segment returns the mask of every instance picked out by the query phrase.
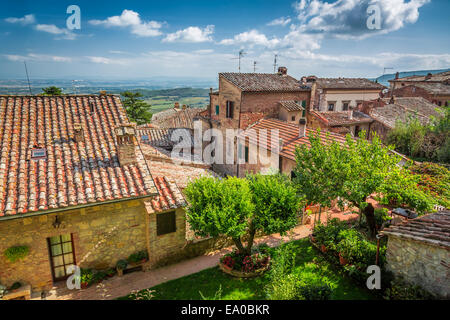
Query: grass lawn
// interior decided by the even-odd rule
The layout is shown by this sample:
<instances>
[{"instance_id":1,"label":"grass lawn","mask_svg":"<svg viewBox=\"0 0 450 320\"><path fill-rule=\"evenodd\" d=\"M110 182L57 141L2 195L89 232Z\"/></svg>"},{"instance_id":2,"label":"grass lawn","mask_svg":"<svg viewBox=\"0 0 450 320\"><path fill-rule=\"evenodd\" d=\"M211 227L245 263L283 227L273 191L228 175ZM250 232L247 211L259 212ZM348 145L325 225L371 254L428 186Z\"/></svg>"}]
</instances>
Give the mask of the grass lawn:
<instances>
[{"instance_id":1,"label":"grass lawn","mask_svg":"<svg viewBox=\"0 0 450 320\"><path fill-rule=\"evenodd\" d=\"M267 275L258 278L246 279L241 279L232 277L222 272L217 266L194 274L160 284L150 289L154 290L154 299L171 300L181 300L202 299L200 292L207 298L212 299L221 285L222 288L222 294L221 298L227 300L265 299L264 286L268 283L268 279ZM376 298L368 289L362 288L355 282L325 260L323 258L318 251L311 246L308 239L303 239L293 242L297 249L295 273L319 273L321 277L326 277L333 290L332 299L340 300L347 299L356 299L367 300Z\"/></svg>"}]
</instances>

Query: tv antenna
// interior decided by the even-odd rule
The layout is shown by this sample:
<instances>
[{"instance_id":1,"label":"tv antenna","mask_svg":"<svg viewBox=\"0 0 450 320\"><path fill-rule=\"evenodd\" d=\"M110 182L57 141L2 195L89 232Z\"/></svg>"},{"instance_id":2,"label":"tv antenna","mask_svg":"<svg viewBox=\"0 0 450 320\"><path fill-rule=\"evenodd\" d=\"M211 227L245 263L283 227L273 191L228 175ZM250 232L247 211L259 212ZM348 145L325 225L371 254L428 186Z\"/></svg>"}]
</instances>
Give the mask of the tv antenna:
<instances>
[{"instance_id":1,"label":"tv antenna","mask_svg":"<svg viewBox=\"0 0 450 320\"><path fill-rule=\"evenodd\" d=\"M32 94L32 92L30 83L29 76L27 68L26 62L24 59L24 63L27 79L28 85L30 93L31 96Z\"/></svg>"},{"instance_id":2,"label":"tv antenna","mask_svg":"<svg viewBox=\"0 0 450 320\"><path fill-rule=\"evenodd\" d=\"M274 73L276 73L277 62L278 54L275 54L274 57L274 64L273 65L274 69Z\"/></svg>"},{"instance_id":3,"label":"tv antenna","mask_svg":"<svg viewBox=\"0 0 450 320\"><path fill-rule=\"evenodd\" d=\"M241 58L247 53L242 49L239 51L238 58L232 58L234 59L238 59L239 61L238 69L240 74L241 70Z\"/></svg>"},{"instance_id":4,"label":"tv antenna","mask_svg":"<svg viewBox=\"0 0 450 320\"><path fill-rule=\"evenodd\" d=\"M256 65L259 63L257 61L253 61L253 72L256 73Z\"/></svg>"},{"instance_id":5,"label":"tv antenna","mask_svg":"<svg viewBox=\"0 0 450 320\"><path fill-rule=\"evenodd\" d=\"M383 77L385 74L386 70L393 69L392 67L384 67L383 70Z\"/></svg>"}]
</instances>

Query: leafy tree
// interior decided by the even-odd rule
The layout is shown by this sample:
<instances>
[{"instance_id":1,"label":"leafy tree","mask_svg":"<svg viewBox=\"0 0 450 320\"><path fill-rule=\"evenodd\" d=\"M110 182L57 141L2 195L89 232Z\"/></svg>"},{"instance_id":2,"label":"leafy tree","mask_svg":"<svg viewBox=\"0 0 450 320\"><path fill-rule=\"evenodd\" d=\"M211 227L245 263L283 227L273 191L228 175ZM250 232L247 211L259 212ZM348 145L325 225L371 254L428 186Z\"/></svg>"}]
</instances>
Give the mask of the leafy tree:
<instances>
[{"instance_id":1,"label":"leafy tree","mask_svg":"<svg viewBox=\"0 0 450 320\"><path fill-rule=\"evenodd\" d=\"M231 177L224 179L208 177L203 177L188 184L185 192L189 205L187 211L188 221L197 236L227 236L232 238L240 253L250 254L255 234L258 230L268 233L278 232L283 233L295 226L297 222L296 217L299 200L293 187L285 176L277 175L253 175L246 178ZM247 245L243 245L244 237L248 240Z\"/></svg>"},{"instance_id":2,"label":"leafy tree","mask_svg":"<svg viewBox=\"0 0 450 320\"><path fill-rule=\"evenodd\" d=\"M390 152L391 147L385 147L376 135L371 142L365 139L365 132L361 131L358 139L354 139L347 135L345 144L341 145L334 141L322 141L318 133L310 137L311 148L302 147L296 149L296 157L297 165L293 172L298 177L295 181L300 190L306 197L320 193L330 192L329 197L339 197L348 201L360 209L365 216L372 234L376 234L376 226L373 206L367 202L368 197L375 193L382 193L392 201L401 199L400 204L406 204L420 211L431 209L433 202L424 192L418 189L416 178L407 170L399 166L400 158ZM316 197L320 200L325 198ZM319 190L308 190L317 188ZM327 147L322 144L329 144ZM302 181L306 179L311 181Z\"/></svg>"},{"instance_id":3,"label":"leafy tree","mask_svg":"<svg viewBox=\"0 0 450 320\"><path fill-rule=\"evenodd\" d=\"M51 87L43 88L42 87L43 93L44 91L43 95L50 96L62 95L62 89L55 86L49 86Z\"/></svg>"},{"instance_id":4,"label":"leafy tree","mask_svg":"<svg viewBox=\"0 0 450 320\"><path fill-rule=\"evenodd\" d=\"M143 124L150 122L152 115L150 111L151 105L142 100L142 94L138 92L133 92L128 91L120 93L124 97L123 104L129 117L131 121L136 122L138 125Z\"/></svg>"}]
</instances>

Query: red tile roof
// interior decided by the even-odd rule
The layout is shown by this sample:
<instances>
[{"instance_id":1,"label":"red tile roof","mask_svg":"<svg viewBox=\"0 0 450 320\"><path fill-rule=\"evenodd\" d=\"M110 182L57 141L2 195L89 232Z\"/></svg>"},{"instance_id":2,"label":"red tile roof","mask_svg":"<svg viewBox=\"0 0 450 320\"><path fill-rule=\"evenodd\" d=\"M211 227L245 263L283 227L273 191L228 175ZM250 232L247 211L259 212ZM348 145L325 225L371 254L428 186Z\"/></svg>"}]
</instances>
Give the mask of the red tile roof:
<instances>
[{"instance_id":1,"label":"red tile roof","mask_svg":"<svg viewBox=\"0 0 450 320\"><path fill-rule=\"evenodd\" d=\"M450 248L450 211L447 210L442 211L422 216L408 221L399 225L393 225L383 230L382 233L403 238L424 242L448 248Z\"/></svg>"},{"instance_id":2,"label":"red tile roof","mask_svg":"<svg viewBox=\"0 0 450 320\"><path fill-rule=\"evenodd\" d=\"M365 78L317 78L316 82L318 88L329 89L356 89L363 90L361 89L372 90L381 90L385 87L378 83L369 80Z\"/></svg>"},{"instance_id":3,"label":"red tile roof","mask_svg":"<svg viewBox=\"0 0 450 320\"><path fill-rule=\"evenodd\" d=\"M363 123L369 123L373 121L369 116L361 112L354 110L353 113L352 119L349 118L349 111L329 111L325 112L311 111L311 115L312 115L328 126L341 126L358 124Z\"/></svg>"},{"instance_id":4,"label":"red tile roof","mask_svg":"<svg viewBox=\"0 0 450 320\"><path fill-rule=\"evenodd\" d=\"M162 128L188 128L193 129L193 122L195 117L200 113L206 109L202 108L194 108L178 109L173 108L171 109L165 110L154 114L151 121L151 124L157 127Z\"/></svg>"},{"instance_id":5,"label":"red tile roof","mask_svg":"<svg viewBox=\"0 0 450 320\"><path fill-rule=\"evenodd\" d=\"M303 85L296 79L288 75L284 75L268 73L219 73L219 77L222 77L226 79L243 91L248 92L287 92L310 91L310 87Z\"/></svg>"},{"instance_id":6,"label":"red tile roof","mask_svg":"<svg viewBox=\"0 0 450 320\"><path fill-rule=\"evenodd\" d=\"M249 126L260 120L266 116L262 113L258 112L241 112L240 115L240 127L244 130Z\"/></svg>"},{"instance_id":7,"label":"red tile roof","mask_svg":"<svg viewBox=\"0 0 450 320\"><path fill-rule=\"evenodd\" d=\"M278 139L282 139L282 148L280 154L282 156L290 159L295 160L295 148L302 144L310 146L309 137L312 134L316 133L316 130L306 128L306 135L299 138L301 129L299 125L293 123L289 123L278 119L263 119L250 127L240 136L247 136L250 143L257 144L259 146L271 148L272 138L274 132L271 130L278 130ZM346 140L344 136L326 131L321 131L320 134L321 139L326 143L331 143L333 140L339 143L344 144ZM267 134L265 137L263 131L259 131L262 129L266 130ZM279 144L280 141L274 141L274 146Z\"/></svg>"},{"instance_id":8,"label":"red tile roof","mask_svg":"<svg viewBox=\"0 0 450 320\"><path fill-rule=\"evenodd\" d=\"M149 169L139 148L135 147L137 163L123 166L119 165L116 139L114 128L124 123L129 123L119 96L113 95L97 96L79 95L54 97L44 96L0 96L0 142L1 146L0 169L0 217L61 208L70 208L75 206L115 200L123 200L133 197L141 197L154 195L156 191ZM46 149L46 157L42 159L30 159L31 151L35 146ZM78 143L74 139L74 127L75 123L81 123L84 133L84 140Z\"/></svg>"},{"instance_id":9,"label":"red tile roof","mask_svg":"<svg viewBox=\"0 0 450 320\"><path fill-rule=\"evenodd\" d=\"M280 104L282 108L283 106L286 110L291 111L301 111L305 109L296 101L292 100L283 100L285 101L280 101Z\"/></svg>"},{"instance_id":10,"label":"red tile roof","mask_svg":"<svg viewBox=\"0 0 450 320\"><path fill-rule=\"evenodd\" d=\"M180 190L174 181L162 176L155 176L154 180L156 187L160 195L155 197L150 200L146 201L146 208L149 213L160 212L180 208L186 205L186 202L184 197Z\"/></svg>"}]
</instances>

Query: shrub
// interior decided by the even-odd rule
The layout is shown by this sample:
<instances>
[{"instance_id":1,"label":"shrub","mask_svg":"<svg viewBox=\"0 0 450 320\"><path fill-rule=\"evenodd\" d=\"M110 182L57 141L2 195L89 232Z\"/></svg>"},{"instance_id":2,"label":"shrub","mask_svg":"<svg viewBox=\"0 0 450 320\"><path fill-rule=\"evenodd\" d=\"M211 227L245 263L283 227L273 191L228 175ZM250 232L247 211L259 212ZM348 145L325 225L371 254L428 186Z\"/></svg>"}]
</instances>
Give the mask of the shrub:
<instances>
[{"instance_id":1,"label":"shrub","mask_svg":"<svg viewBox=\"0 0 450 320\"><path fill-rule=\"evenodd\" d=\"M391 283L391 287L386 290L384 298L390 300L429 300L435 298L431 294L419 286L415 285L411 285L405 282L400 278L395 278Z\"/></svg>"},{"instance_id":2,"label":"shrub","mask_svg":"<svg viewBox=\"0 0 450 320\"><path fill-rule=\"evenodd\" d=\"M23 285L19 282L14 282L10 288L9 290L15 290L21 287Z\"/></svg>"},{"instance_id":3,"label":"shrub","mask_svg":"<svg viewBox=\"0 0 450 320\"><path fill-rule=\"evenodd\" d=\"M81 276L80 282L83 284L90 285L93 281L93 270L91 269L83 269L82 267L80 276Z\"/></svg>"},{"instance_id":4,"label":"shrub","mask_svg":"<svg viewBox=\"0 0 450 320\"><path fill-rule=\"evenodd\" d=\"M297 289L298 275L289 274L284 277L279 278L275 281L274 279L267 285L266 290L267 298L271 300L297 300Z\"/></svg>"},{"instance_id":5,"label":"shrub","mask_svg":"<svg viewBox=\"0 0 450 320\"><path fill-rule=\"evenodd\" d=\"M17 261L22 259L28 255L29 251L29 247L27 246L14 246L5 250L4 254L7 259L11 262L13 263Z\"/></svg>"},{"instance_id":6,"label":"shrub","mask_svg":"<svg viewBox=\"0 0 450 320\"><path fill-rule=\"evenodd\" d=\"M374 216L375 214L375 222L380 229L383 224L384 223L391 220L393 218L388 215L388 209L384 208L379 208L381 209L375 209Z\"/></svg>"},{"instance_id":7,"label":"shrub","mask_svg":"<svg viewBox=\"0 0 450 320\"><path fill-rule=\"evenodd\" d=\"M298 286L297 289L297 295L305 300L329 300L331 296L332 292L331 288L327 283L323 282L322 283L318 282L316 283L304 283Z\"/></svg>"},{"instance_id":8,"label":"shrub","mask_svg":"<svg viewBox=\"0 0 450 320\"><path fill-rule=\"evenodd\" d=\"M348 230L344 230L339 233L338 239L340 240L337 246L337 249L339 252L349 263L358 264L362 267L366 267L367 266L375 263L376 259L376 254L377 248L376 244L366 240L360 232L354 229L350 229Z\"/></svg>"},{"instance_id":9,"label":"shrub","mask_svg":"<svg viewBox=\"0 0 450 320\"><path fill-rule=\"evenodd\" d=\"M268 254L257 252L253 254L249 255L240 252L234 249L232 252L225 255L221 258L220 262L230 269L245 272L253 272L260 269L265 268L269 264L270 258Z\"/></svg>"},{"instance_id":10,"label":"shrub","mask_svg":"<svg viewBox=\"0 0 450 320\"><path fill-rule=\"evenodd\" d=\"M314 231L314 235L316 240L319 245L325 245L328 249L332 250L336 250L336 245L338 242L338 236L341 231L349 228L348 222L341 221L335 218L328 221L327 225L319 224L315 227Z\"/></svg>"},{"instance_id":11,"label":"shrub","mask_svg":"<svg viewBox=\"0 0 450 320\"><path fill-rule=\"evenodd\" d=\"M116 268L120 270L122 270L127 269L125 268L129 265L128 264L127 260L122 260L124 259L120 260L116 263Z\"/></svg>"},{"instance_id":12,"label":"shrub","mask_svg":"<svg viewBox=\"0 0 450 320\"><path fill-rule=\"evenodd\" d=\"M140 262L145 259L146 260L148 259L148 255L147 251L143 250L132 254L128 257L127 261L131 263L136 263Z\"/></svg>"}]
</instances>

